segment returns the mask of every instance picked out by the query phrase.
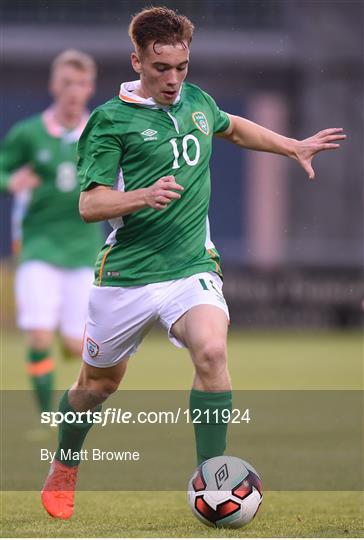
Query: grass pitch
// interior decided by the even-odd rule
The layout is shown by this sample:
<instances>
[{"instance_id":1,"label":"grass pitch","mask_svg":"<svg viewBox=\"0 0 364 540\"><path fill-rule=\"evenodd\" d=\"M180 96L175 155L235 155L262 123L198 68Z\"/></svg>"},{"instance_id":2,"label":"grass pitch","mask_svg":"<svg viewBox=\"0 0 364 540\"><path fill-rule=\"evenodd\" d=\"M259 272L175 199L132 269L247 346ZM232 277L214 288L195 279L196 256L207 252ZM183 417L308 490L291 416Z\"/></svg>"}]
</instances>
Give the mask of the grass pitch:
<instances>
[{"instance_id":1,"label":"grass pitch","mask_svg":"<svg viewBox=\"0 0 364 540\"><path fill-rule=\"evenodd\" d=\"M210 529L199 523L189 511L184 492L77 492L75 515L69 522L50 519L41 506L39 492L3 492L1 506L2 536L13 537L237 537L361 537L363 533L364 502L362 492L265 492L262 506L255 520L242 530ZM361 390L363 377L362 340L360 334L252 333L243 333L231 331L229 341L229 353L232 378L236 389L288 389ZM186 351L177 350L169 344L165 336L155 332L146 340L137 356L131 360L123 387L130 389L185 389L190 386L192 375L190 361ZM2 389L27 389L28 383L24 368L25 349L21 338L15 333L9 333L3 337L2 346ZM73 381L79 370L79 362L63 362L57 346L55 352L58 366L57 389L67 388Z\"/></svg>"},{"instance_id":2,"label":"grass pitch","mask_svg":"<svg viewBox=\"0 0 364 540\"><path fill-rule=\"evenodd\" d=\"M176 492L129 493L121 492L79 492L76 497L76 508L74 516L68 521L55 520L45 514L40 502L39 494L32 492L7 492L3 500L4 520L3 535L9 537L225 537L233 538L252 537L361 537L363 532L362 527L363 498L357 493L347 492L303 492L268 492L256 518L243 529L237 530L207 528L198 522L187 506L185 493Z\"/></svg>"}]
</instances>

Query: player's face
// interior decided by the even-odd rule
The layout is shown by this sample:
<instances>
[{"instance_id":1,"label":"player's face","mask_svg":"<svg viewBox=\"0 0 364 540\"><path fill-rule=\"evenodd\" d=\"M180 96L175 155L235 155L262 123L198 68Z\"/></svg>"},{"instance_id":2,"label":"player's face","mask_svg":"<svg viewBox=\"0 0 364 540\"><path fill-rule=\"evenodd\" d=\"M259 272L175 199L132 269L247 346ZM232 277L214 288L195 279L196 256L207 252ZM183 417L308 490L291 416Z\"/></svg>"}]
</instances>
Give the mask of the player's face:
<instances>
[{"instance_id":1,"label":"player's face","mask_svg":"<svg viewBox=\"0 0 364 540\"><path fill-rule=\"evenodd\" d=\"M70 65L61 65L55 68L50 80L50 91L58 107L61 107L65 112L76 115L82 113L88 101L94 92L94 80L92 74L87 71L82 71Z\"/></svg>"},{"instance_id":2,"label":"player's face","mask_svg":"<svg viewBox=\"0 0 364 540\"><path fill-rule=\"evenodd\" d=\"M166 45L156 44L150 43L141 57L133 52L131 58L133 67L136 72L140 74L141 86L141 92L145 98L153 97L155 101L163 105L169 105L173 103L177 96L188 71L189 51L187 44Z\"/></svg>"}]
</instances>

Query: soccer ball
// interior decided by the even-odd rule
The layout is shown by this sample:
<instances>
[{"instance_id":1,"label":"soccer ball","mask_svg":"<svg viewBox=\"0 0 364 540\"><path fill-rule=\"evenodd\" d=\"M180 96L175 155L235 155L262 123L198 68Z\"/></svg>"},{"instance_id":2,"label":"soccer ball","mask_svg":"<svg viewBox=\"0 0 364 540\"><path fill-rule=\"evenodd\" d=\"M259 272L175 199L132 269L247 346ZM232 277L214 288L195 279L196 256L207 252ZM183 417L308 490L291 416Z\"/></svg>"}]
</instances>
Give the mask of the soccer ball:
<instances>
[{"instance_id":1,"label":"soccer ball","mask_svg":"<svg viewBox=\"0 0 364 540\"><path fill-rule=\"evenodd\" d=\"M205 524L212 527L240 528L250 522L255 516L262 501L263 493L261 480L258 474L250 464L236 457L226 456L218 456L203 462L195 471L188 485L188 501L194 515Z\"/></svg>"}]
</instances>

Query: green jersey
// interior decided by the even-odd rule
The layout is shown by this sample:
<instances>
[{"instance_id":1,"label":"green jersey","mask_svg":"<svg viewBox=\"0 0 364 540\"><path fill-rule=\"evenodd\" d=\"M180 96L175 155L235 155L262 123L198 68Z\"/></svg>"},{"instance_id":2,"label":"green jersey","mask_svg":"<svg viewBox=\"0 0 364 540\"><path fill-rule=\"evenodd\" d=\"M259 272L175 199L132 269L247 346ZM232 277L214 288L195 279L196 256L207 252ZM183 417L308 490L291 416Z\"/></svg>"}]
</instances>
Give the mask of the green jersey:
<instances>
[{"instance_id":1,"label":"green jersey","mask_svg":"<svg viewBox=\"0 0 364 540\"><path fill-rule=\"evenodd\" d=\"M133 93L141 82L135 81L121 85L120 95L94 110L79 142L79 173L82 190L86 190L96 184L112 186L119 190L130 191L150 186L163 176L174 175L177 183L184 187L181 198L170 202L165 210L159 211L148 207L111 221L113 231L99 254L96 265L95 284L103 286L135 286L187 277L199 272L210 271L221 273L218 253L209 235L208 212L210 193L210 178L209 163L212 147L213 134L227 129L229 125L228 115L220 110L212 98L195 85L184 83L179 96L171 107L164 107L156 103L152 98L144 99Z\"/></svg>"},{"instance_id":2,"label":"green jersey","mask_svg":"<svg viewBox=\"0 0 364 540\"><path fill-rule=\"evenodd\" d=\"M70 132L65 130L55 122L53 109L49 109L42 114L32 117L15 125L3 141L0 150L0 188L6 191L10 175L23 165L30 165L32 169L40 178L40 185L29 193L15 198L16 202L22 201L23 206L21 244L21 261L36 260L44 261L60 267L74 268L94 265L97 253L103 243L99 224L85 224L80 217L78 209L79 187L76 172L77 142L88 117L85 117L78 128Z\"/></svg>"}]
</instances>

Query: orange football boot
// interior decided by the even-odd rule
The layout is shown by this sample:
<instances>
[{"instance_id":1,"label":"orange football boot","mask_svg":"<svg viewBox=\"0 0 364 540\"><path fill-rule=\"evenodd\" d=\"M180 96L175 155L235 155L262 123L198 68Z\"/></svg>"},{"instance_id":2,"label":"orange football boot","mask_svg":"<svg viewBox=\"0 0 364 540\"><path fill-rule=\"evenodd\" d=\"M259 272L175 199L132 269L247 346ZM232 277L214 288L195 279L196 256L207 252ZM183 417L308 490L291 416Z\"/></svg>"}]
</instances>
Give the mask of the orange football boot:
<instances>
[{"instance_id":1,"label":"orange football boot","mask_svg":"<svg viewBox=\"0 0 364 540\"><path fill-rule=\"evenodd\" d=\"M78 466L70 467L63 464L55 458L52 463L41 494L41 499L44 507L49 514L53 517L61 519L68 519L72 516L74 508L74 492L77 478Z\"/></svg>"}]
</instances>

